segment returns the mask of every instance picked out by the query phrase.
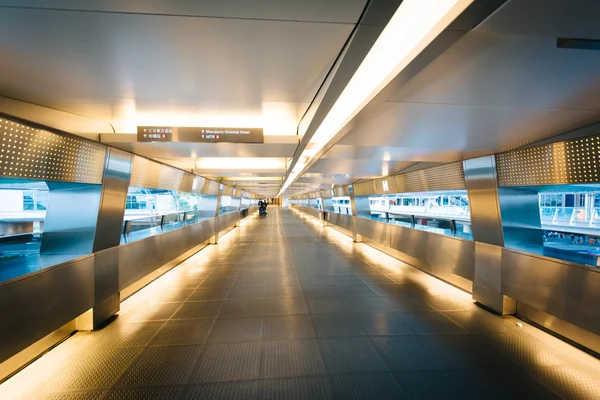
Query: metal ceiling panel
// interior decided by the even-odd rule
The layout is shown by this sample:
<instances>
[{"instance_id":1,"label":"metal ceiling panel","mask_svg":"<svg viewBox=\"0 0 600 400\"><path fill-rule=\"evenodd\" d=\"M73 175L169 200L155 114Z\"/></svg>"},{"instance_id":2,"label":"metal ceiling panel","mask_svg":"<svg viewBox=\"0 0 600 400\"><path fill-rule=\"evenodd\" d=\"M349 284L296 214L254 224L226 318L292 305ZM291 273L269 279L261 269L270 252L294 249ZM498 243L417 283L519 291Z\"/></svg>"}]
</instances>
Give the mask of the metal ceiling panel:
<instances>
[{"instance_id":1,"label":"metal ceiling panel","mask_svg":"<svg viewBox=\"0 0 600 400\"><path fill-rule=\"evenodd\" d=\"M128 117L130 112L197 112L223 114L261 113L262 102L302 102L314 95L314 89L349 35L353 25L342 23L321 23L291 21L226 18L192 18L163 15L93 12L16 8L0 8L0 44L3 50L3 61L0 65L0 84L2 95L103 120L117 120ZM227 1L231 9L248 7L248 1ZM338 0L329 14L344 12ZM362 3L349 0L355 8L352 13L360 12ZM279 7L270 2L260 12ZM294 8L301 11L305 6L296 0Z\"/></svg>"},{"instance_id":2,"label":"metal ceiling panel","mask_svg":"<svg viewBox=\"0 0 600 400\"><path fill-rule=\"evenodd\" d=\"M314 22L326 22L344 24L356 23L361 12L367 0L279 0L275 2L271 0L228 0L224 1L204 0L195 0L191 1L173 0L152 1L142 0L88 0L84 1L78 0L0 0L0 7L31 8L52 9L57 10L86 11L104 13L121 13L179 16L186 17L251 19Z\"/></svg>"},{"instance_id":3,"label":"metal ceiling panel","mask_svg":"<svg viewBox=\"0 0 600 400\"><path fill-rule=\"evenodd\" d=\"M431 103L447 105L471 105L479 107L516 107L526 110L548 109L559 110L600 110L600 82L597 75L600 65L600 52L556 48L556 36L528 36L471 31L432 63L420 74L394 93L388 101L401 101L411 103ZM600 37L600 25L596 23L595 36ZM532 26L543 22L536 19L529 19Z\"/></svg>"},{"instance_id":4,"label":"metal ceiling panel","mask_svg":"<svg viewBox=\"0 0 600 400\"><path fill-rule=\"evenodd\" d=\"M338 143L345 145L358 146L388 146L412 149L415 155L428 155L426 161L440 161L437 156L445 158L449 155L456 154L463 158L510 149L594 122L600 118L600 112L591 110L568 110L536 108L498 107L428 103L386 103L380 109L378 113L363 121ZM377 131L377 135L370 134Z\"/></svg>"}]
</instances>

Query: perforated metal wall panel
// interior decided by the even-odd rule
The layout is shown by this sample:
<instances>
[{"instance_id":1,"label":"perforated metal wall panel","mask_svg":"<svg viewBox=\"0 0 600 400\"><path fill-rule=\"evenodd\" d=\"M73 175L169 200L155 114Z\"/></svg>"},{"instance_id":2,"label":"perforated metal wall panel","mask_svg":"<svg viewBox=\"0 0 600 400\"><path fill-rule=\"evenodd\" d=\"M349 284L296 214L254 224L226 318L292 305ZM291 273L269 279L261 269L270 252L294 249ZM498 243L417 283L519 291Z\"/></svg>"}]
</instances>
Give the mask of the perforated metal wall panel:
<instances>
[{"instance_id":1,"label":"perforated metal wall panel","mask_svg":"<svg viewBox=\"0 0 600 400\"><path fill-rule=\"evenodd\" d=\"M22 178L98 184L102 182L106 153L106 146L64 135L58 134L17 122L0 116L0 176L12 178Z\"/></svg>"},{"instance_id":2,"label":"perforated metal wall panel","mask_svg":"<svg viewBox=\"0 0 600 400\"><path fill-rule=\"evenodd\" d=\"M499 186L515 186L561 184L578 183L595 183L600 182L600 177L598 173L600 162L599 152L600 148L600 137L585 138L562 142L521 150L512 151L496 155L496 160Z\"/></svg>"}]
</instances>

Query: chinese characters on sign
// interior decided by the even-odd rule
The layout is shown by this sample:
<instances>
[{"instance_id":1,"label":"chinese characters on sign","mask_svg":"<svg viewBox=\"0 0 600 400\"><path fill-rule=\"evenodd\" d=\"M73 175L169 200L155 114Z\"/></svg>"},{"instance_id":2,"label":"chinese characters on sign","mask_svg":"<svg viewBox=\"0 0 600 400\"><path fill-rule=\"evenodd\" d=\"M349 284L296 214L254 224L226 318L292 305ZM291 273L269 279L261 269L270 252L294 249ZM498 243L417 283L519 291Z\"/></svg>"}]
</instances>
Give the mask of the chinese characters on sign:
<instances>
[{"instance_id":1,"label":"chinese characters on sign","mask_svg":"<svg viewBox=\"0 0 600 400\"><path fill-rule=\"evenodd\" d=\"M137 129L137 137L139 142L199 142L216 143L220 142L241 143L264 143L263 128L223 128L201 127L161 127L139 126Z\"/></svg>"},{"instance_id":2,"label":"chinese characters on sign","mask_svg":"<svg viewBox=\"0 0 600 400\"><path fill-rule=\"evenodd\" d=\"M163 141L168 142L172 141L173 128L168 128L146 127L138 127L138 133L137 131L138 141L146 142Z\"/></svg>"}]
</instances>

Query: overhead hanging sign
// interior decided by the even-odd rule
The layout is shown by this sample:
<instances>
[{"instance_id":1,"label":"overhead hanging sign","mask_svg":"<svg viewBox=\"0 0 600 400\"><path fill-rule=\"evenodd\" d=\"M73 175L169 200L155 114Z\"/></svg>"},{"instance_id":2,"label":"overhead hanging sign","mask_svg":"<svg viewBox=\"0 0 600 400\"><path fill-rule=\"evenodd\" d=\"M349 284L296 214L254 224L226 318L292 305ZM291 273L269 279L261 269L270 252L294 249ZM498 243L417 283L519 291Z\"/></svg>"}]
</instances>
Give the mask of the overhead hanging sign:
<instances>
[{"instance_id":1,"label":"overhead hanging sign","mask_svg":"<svg viewBox=\"0 0 600 400\"><path fill-rule=\"evenodd\" d=\"M203 127L176 127L154 126L137 126L137 138L138 142L196 142L217 143L221 142L236 143L264 143L264 139L263 128L225 128Z\"/></svg>"}]
</instances>

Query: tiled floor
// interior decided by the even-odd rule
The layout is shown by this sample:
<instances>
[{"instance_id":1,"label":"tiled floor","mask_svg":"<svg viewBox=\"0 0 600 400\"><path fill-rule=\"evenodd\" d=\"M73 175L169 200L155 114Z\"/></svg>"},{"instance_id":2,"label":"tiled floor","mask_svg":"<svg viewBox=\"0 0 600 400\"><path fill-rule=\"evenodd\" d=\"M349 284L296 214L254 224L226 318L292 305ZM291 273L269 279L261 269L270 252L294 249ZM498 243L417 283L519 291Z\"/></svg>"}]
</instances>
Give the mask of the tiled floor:
<instances>
[{"instance_id":1,"label":"tiled floor","mask_svg":"<svg viewBox=\"0 0 600 400\"><path fill-rule=\"evenodd\" d=\"M33 365L4 385L25 385L24 398L40 399L483 399L505 399L600 398L600 361L526 324L519 329L516 319L495 316L475 306L468 295L364 245L356 244L330 228L323 228L293 212L272 208L267 218L252 218L242 227L229 233L219 245L208 247L123 303L121 315L103 331L77 334L38 361L44 367Z\"/></svg>"}]
</instances>

